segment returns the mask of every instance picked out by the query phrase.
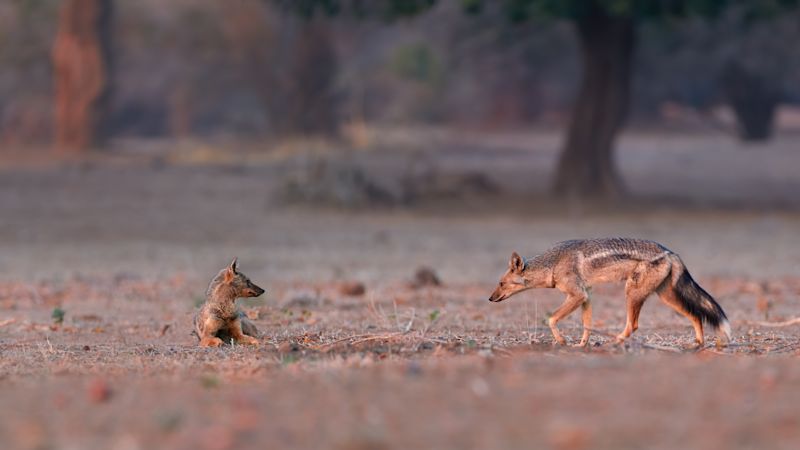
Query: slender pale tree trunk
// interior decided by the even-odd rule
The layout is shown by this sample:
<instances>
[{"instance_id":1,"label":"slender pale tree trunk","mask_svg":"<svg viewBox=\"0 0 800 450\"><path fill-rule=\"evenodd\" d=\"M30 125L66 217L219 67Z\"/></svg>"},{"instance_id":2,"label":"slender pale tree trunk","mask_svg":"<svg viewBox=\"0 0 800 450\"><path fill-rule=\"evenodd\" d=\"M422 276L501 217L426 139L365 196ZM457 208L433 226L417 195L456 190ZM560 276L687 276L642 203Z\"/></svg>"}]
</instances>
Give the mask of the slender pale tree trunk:
<instances>
[{"instance_id":1,"label":"slender pale tree trunk","mask_svg":"<svg viewBox=\"0 0 800 450\"><path fill-rule=\"evenodd\" d=\"M635 42L635 24L631 17L614 17L598 10L593 14L577 19L575 24L580 46L583 69L582 79L563 150L557 168L554 186L555 193L562 195L584 197L615 198L624 194L624 187L615 165L613 154L615 139L623 124L627 112L631 86L632 59Z\"/></svg>"},{"instance_id":2,"label":"slender pale tree trunk","mask_svg":"<svg viewBox=\"0 0 800 450\"><path fill-rule=\"evenodd\" d=\"M64 0L60 12L58 28L52 52L52 58L54 74L55 144L60 151L78 153L100 145L104 136L103 123L107 113L107 101L109 90L109 41L111 13L111 0Z\"/></svg>"}]
</instances>

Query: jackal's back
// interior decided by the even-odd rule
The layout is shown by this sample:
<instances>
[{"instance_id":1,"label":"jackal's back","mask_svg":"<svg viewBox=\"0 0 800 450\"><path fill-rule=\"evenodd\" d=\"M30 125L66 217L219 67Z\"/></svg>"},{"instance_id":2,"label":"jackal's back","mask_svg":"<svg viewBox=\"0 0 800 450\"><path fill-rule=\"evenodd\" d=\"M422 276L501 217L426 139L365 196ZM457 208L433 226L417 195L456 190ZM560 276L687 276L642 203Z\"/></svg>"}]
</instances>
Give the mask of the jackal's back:
<instances>
[{"instance_id":1,"label":"jackal's back","mask_svg":"<svg viewBox=\"0 0 800 450\"><path fill-rule=\"evenodd\" d=\"M580 254L582 258L594 268L598 268L617 262L635 260L641 261L656 258L667 253L672 253L669 249L656 242L642 239L622 238L599 238L597 239L584 239L563 241L558 243L543 253L529 259L533 266L546 267L553 267L565 261L573 260Z\"/></svg>"},{"instance_id":2,"label":"jackal's back","mask_svg":"<svg viewBox=\"0 0 800 450\"><path fill-rule=\"evenodd\" d=\"M596 239L573 240L561 242L555 245L552 250L565 253L579 251L588 259L618 256L623 256L632 259L649 259L671 251L658 243L653 241L640 239L624 238L600 238Z\"/></svg>"}]
</instances>

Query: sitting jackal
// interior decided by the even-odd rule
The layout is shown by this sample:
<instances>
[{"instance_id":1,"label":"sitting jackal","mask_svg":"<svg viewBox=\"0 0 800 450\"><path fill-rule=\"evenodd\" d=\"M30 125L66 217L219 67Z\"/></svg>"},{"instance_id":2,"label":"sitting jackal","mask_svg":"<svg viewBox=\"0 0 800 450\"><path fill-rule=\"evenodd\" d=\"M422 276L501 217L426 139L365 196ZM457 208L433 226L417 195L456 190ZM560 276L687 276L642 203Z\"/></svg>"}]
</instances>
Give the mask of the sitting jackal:
<instances>
[{"instance_id":1,"label":"sitting jackal","mask_svg":"<svg viewBox=\"0 0 800 450\"><path fill-rule=\"evenodd\" d=\"M627 309L627 321L624 329L617 337L618 342L625 340L637 329L640 311L645 301L651 293L656 292L661 300L692 322L698 346L704 344L703 321L723 332L726 342L731 340L731 329L725 313L715 299L696 283L677 254L653 241L623 238L572 240L559 243L543 253L530 259L524 259L514 252L511 257L508 268L489 300L493 302L500 302L519 292L532 288L556 288L567 294L566 300L550 317L548 323L556 342L563 344L567 343L557 329L557 322L582 306L583 334L579 346L587 345L592 322L592 312L588 288L597 283L617 281L626 281L625 290Z\"/></svg>"},{"instance_id":2,"label":"sitting jackal","mask_svg":"<svg viewBox=\"0 0 800 450\"><path fill-rule=\"evenodd\" d=\"M220 271L210 284L206 293L206 301L194 318L194 332L199 339L201 346L219 346L232 340L239 343L258 345L258 331L254 324L246 317L245 313L237 308L235 300L240 297L257 297L265 292L262 288L252 283L247 276L238 271L236 257L230 265Z\"/></svg>"}]
</instances>

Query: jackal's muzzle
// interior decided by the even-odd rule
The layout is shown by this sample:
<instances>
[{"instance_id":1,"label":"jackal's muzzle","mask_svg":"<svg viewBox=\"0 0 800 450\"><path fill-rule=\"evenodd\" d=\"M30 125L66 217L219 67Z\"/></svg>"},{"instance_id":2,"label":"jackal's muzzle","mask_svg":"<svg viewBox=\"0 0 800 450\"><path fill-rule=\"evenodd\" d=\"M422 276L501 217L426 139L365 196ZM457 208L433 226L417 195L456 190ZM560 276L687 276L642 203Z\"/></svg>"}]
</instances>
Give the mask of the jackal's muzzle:
<instances>
[{"instance_id":1,"label":"jackal's muzzle","mask_svg":"<svg viewBox=\"0 0 800 450\"><path fill-rule=\"evenodd\" d=\"M253 284L252 286L248 286L244 291L245 296L248 297L257 297L263 294L265 291L264 289L258 286Z\"/></svg>"},{"instance_id":2,"label":"jackal's muzzle","mask_svg":"<svg viewBox=\"0 0 800 450\"><path fill-rule=\"evenodd\" d=\"M499 293L495 291L491 295L488 300L491 302L500 302L508 298L508 295L507 295L503 293Z\"/></svg>"}]
</instances>

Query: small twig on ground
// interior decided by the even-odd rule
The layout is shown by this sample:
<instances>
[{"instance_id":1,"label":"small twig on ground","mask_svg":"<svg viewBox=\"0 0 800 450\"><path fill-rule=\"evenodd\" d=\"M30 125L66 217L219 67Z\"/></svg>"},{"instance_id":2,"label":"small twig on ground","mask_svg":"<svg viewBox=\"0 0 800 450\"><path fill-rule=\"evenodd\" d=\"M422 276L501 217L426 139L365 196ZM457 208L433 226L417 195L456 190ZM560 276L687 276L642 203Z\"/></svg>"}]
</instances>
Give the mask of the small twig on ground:
<instances>
[{"instance_id":1,"label":"small twig on ground","mask_svg":"<svg viewBox=\"0 0 800 450\"><path fill-rule=\"evenodd\" d=\"M396 300L393 300L394 317L396 326L398 330L402 329L400 322L398 313L397 308L397 304Z\"/></svg>"},{"instance_id":2,"label":"small twig on ground","mask_svg":"<svg viewBox=\"0 0 800 450\"><path fill-rule=\"evenodd\" d=\"M425 340L425 335L434 324L441 318L444 313L443 312L437 313L435 317L427 324L425 326L422 330L419 339L417 343L414 347L413 351L416 352Z\"/></svg>"},{"instance_id":3,"label":"small twig on ground","mask_svg":"<svg viewBox=\"0 0 800 450\"><path fill-rule=\"evenodd\" d=\"M699 349L698 351L706 352L719 355L730 356L734 356L734 353L729 352L725 352L718 350L713 347L711 347L707 348Z\"/></svg>"},{"instance_id":4,"label":"small twig on ground","mask_svg":"<svg viewBox=\"0 0 800 450\"><path fill-rule=\"evenodd\" d=\"M374 296L370 294L368 304L368 310L370 313L372 315L382 323L384 327L389 327L391 323L383 310L379 305L375 303Z\"/></svg>"},{"instance_id":5,"label":"small twig on ground","mask_svg":"<svg viewBox=\"0 0 800 450\"><path fill-rule=\"evenodd\" d=\"M411 317L404 330L403 329L404 333L408 333L411 329L412 328L415 317L416 311L415 313L415 308L412 308Z\"/></svg>"},{"instance_id":6,"label":"small twig on ground","mask_svg":"<svg viewBox=\"0 0 800 450\"><path fill-rule=\"evenodd\" d=\"M503 356L511 356L512 352L511 351L501 347L496 346L492 346L488 349L493 353L497 353Z\"/></svg>"},{"instance_id":7,"label":"small twig on ground","mask_svg":"<svg viewBox=\"0 0 800 450\"><path fill-rule=\"evenodd\" d=\"M783 345L774 348L770 348L765 351L764 354L786 353L788 351L793 351L797 349L797 344L795 343L791 343Z\"/></svg>"},{"instance_id":8,"label":"small twig on ground","mask_svg":"<svg viewBox=\"0 0 800 450\"><path fill-rule=\"evenodd\" d=\"M589 328L590 332L608 337L615 338L616 338L617 334L603 330L594 328Z\"/></svg>"}]
</instances>

